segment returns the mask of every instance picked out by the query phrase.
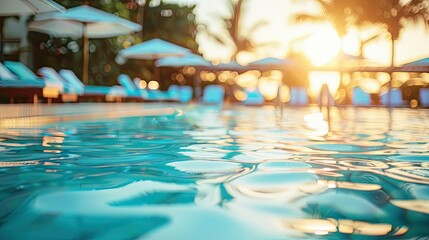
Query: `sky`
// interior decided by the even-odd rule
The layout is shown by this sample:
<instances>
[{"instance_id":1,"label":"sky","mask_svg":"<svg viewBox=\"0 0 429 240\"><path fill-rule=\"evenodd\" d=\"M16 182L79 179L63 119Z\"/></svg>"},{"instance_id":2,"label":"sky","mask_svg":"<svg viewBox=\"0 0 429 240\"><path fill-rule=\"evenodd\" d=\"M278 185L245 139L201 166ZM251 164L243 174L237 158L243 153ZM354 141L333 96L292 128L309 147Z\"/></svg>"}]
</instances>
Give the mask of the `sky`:
<instances>
[{"instance_id":1,"label":"sky","mask_svg":"<svg viewBox=\"0 0 429 240\"><path fill-rule=\"evenodd\" d=\"M285 57L292 42L295 49L302 50L314 60L318 58L320 64L327 61L338 51L339 40L329 24L319 25L304 24L300 25L293 24L291 20L294 14L303 11L312 12L318 10L310 3L305 4L303 0L248 0L246 4L246 13L243 17L243 32L250 28L254 23L261 20L266 21L267 25L252 33L255 42L264 43L276 42L277 44L263 48L255 53L244 54L240 56L244 62L267 57ZM397 44L395 63L399 65L411 61L429 56L429 33L426 33L423 26L411 26L403 30ZM227 4L229 0L166 0L172 2L184 4L195 3L196 7L195 13L197 22L207 24L213 33L222 34L222 24L219 16L228 16ZM388 35L368 43L364 50L364 56L374 62L388 65L390 60L390 41ZM229 60L231 50L215 42L204 34L198 34L197 39L200 46L200 51L207 59L225 62ZM350 54L358 54L359 37L364 39L377 30L372 29L362 32L354 31L346 38L345 51ZM305 35L311 35L308 39L300 43L293 40Z\"/></svg>"}]
</instances>

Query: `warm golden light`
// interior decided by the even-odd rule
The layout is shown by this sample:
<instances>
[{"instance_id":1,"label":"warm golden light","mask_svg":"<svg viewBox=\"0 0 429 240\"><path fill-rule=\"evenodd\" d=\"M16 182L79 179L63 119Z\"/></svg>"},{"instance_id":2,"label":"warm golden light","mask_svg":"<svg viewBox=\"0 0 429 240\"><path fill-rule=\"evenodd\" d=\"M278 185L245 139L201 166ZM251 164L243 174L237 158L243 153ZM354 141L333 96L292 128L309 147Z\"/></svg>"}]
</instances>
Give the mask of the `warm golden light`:
<instances>
[{"instance_id":1,"label":"warm golden light","mask_svg":"<svg viewBox=\"0 0 429 240\"><path fill-rule=\"evenodd\" d=\"M309 73L309 81L310 83L309 96L313 98L317 98L318 97L323 84L327 83L330 92L332 96L336 96L336 93L339 87L340 81L340 76L338 72L318 72L314 71Z\"/></svg>"},{"instance_id":2,"label":"warm golden light","mask_svg":"<svg viewBox=\"0 0 429 240\"><path fill-rule=\"evenodd\" d=\"M153 90L157 90L159 87L159 83L156 81L150 81L148 85L149 89Z\"/></svg>"},{"instance_id":3,"label":"warm golden light","mask_svg":"<svg viewBox=\"0 0 429 240\"><path fill-rule=\"evenodd\" d=\"M357 85L364 91L368 93L377 94L379 93L381 85L380 84L376 79L370 78L363 78L357 80L358 84Z\"/></svg>"},{"instance_id":4,"label":"warm golden light","mask_svg":"<svg viewBox=\"0 0 429 240\"><path fill-rule=\"evenodd\" d=\"M241 87L246 88L250 87L251 88L255 88L258 84L258 79L260 76L260 72L258 71L248 71L244 73L239 75L236 80L237 85L238 85Z\"/></svg>"},{"instance_id":5,"label":"warm golden light","mask_svg":"<svg viewBox=\"0 0 429 240\"><path fill-rule=\"evenodd\" d=\"M278 93L279 81L275 79L267 77L263 77L259 79L258 90L259 88L259 90L266 100L271 101L269 100L274 100L277 96Z\"/></svg>"},{"instance_id":6,"label":"warm golden light","mask_svg":"<svg viewBox=\"0 0 429 240\"><path fill-rule=\"evenodd\" d=\"M290 95L290 90L288 86L287 85L283 85L280 91L281 96L280 94L281 99L279 100L283 103L286 103L290 101L291 96Z\"/></svg>"},{"instance_id":7,"label":"warm golden light","mask_svg":"<svg viewBox=\"0 0 429 240\"><path fill-rule=\"evenodd\" d=\"M247 98L247 94L244 92L240 90L234 90L233 94L236 99L241 102L245 101Z\"/></svg>"},{"instance_id":8,"label":"warm golden light","mask_svg":"<svg viewBox=\"0 0 429 240\"><path fill-rule=\"evenodd\" d=\"M359 55L360 53L361 42L360 41L359 32L356 30L352 31L350 31L350 33L344 36L343 39L343 51L348 54L355 55Z\"/></svg>"},{"instance_id":9,"label":"warm golden light","mask_svg":"<svg viewBox=\"0 0 429 240\"><path fill-rule=\"evenodd\" d=\"M341 44L340 38L334 29L331 25L326 25L320 28L316 33L307 40L302 48L302 50L307 57L309 58L313 65L320 66L329 62L339 53Z\"/></svg>"},{"instance_id":10,"label":"warm golden light","mask_svg":"<svg viewBox=\"0 0 429 240\"><path fill-rule=\"evenodd\" d=\"M143 80L139 81L139 88L141 89L145 89L147 86L147 82Z\"/></svg>"}]
</instances>

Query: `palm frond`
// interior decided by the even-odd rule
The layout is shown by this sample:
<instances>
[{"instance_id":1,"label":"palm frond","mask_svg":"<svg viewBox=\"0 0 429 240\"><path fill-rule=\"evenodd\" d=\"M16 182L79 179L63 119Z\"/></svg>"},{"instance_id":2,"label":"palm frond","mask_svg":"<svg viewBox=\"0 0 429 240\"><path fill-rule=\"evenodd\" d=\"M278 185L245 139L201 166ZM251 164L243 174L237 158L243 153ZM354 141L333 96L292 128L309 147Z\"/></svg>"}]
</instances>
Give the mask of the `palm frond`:
<instances>
[{"instance_id":1,"label":"palm frond","mask_svg":"<svg viewBox=\"0 0 429 240\"><path fill-rule=\"evenodd\" d=\"M326 16L320 15L315 15L303 13L301 14L296 14L293 19L296 23L319 23L324 22L328 20Z\"/></svg>"}]
</instances>

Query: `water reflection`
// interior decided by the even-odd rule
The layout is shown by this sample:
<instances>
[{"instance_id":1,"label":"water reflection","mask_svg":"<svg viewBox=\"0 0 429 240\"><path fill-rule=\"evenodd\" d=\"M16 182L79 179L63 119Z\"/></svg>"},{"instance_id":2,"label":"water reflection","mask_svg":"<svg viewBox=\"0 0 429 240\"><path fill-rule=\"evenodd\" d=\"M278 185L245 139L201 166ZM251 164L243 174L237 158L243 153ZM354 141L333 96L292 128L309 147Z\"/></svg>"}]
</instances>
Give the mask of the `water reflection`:
<instances>
[{"instance_id":1,"label":"water reflection","mask_svg":"<svg viewBox=\"0 0 429 240\"><path fill-rule=\"evenodd\" d=\"M197 106L180 108L160 116L133 116L130 109L125 118L112 118L87 121L79 118L53 124L49 123L22 126L15 124L0 129L0 201L2 205L0 212L0 238L7 238L12 235L19 239L57 237L50 229L61 229L64 238L177 239L357 239L368 237L415 239L428 236L429 208L429 139L428 112L424 110L395 109L390 112L384 109L360 108L332 108L330 125L312 108L285 109L283 119L277 118L273 107L254 108L239 106L227 108Z\"/></svg>"}]
</instances>

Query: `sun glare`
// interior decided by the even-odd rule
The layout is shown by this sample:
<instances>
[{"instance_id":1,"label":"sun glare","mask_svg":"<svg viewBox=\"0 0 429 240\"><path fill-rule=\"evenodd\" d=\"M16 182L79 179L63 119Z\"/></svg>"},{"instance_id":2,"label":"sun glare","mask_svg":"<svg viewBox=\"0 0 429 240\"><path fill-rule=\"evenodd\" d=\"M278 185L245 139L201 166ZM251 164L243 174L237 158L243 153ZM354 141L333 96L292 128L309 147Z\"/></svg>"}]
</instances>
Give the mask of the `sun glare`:
<instances>
[{"instance_id":1,"label":"sun glare","mask_svg":"<svg viewBox=\"0 0 429 240\"><path fill-rule=\"evenodd\" d=\"M335 97L337 91L339 87L340 81L340 77L338 73L339 72L310 72L309 75L309 80L310 86L309 95L313 98L314 98L318 97L322 86L325 82L327 84L331 95Z\"/></svg>"},{"instance_id":2,"label":"sun glare","mask_svg":"<svg viewBox=\"0 0 429 240\"><path fill-rule=\"evenodd\" d=\"M340 43L340 39L338 35L334 29L329 25L321 28L305 42L303 48L303 52L308 56L312 63L316 66L320 66L330 61L339 53L341 44Z\"/></svg>"}]
</instances>

